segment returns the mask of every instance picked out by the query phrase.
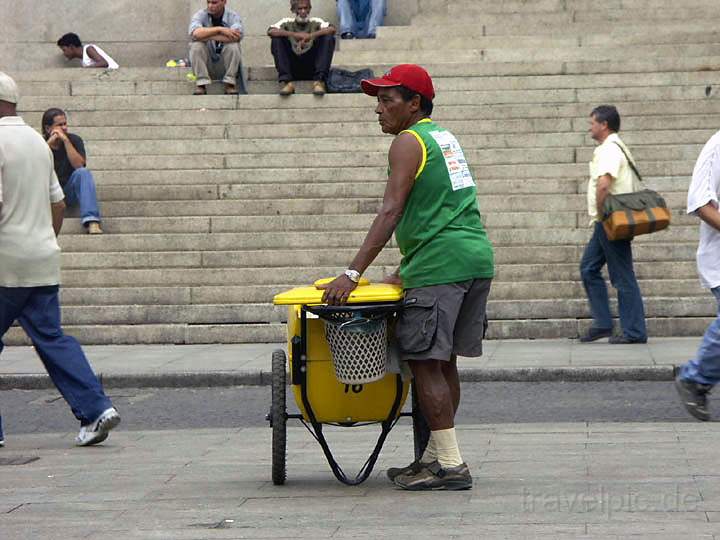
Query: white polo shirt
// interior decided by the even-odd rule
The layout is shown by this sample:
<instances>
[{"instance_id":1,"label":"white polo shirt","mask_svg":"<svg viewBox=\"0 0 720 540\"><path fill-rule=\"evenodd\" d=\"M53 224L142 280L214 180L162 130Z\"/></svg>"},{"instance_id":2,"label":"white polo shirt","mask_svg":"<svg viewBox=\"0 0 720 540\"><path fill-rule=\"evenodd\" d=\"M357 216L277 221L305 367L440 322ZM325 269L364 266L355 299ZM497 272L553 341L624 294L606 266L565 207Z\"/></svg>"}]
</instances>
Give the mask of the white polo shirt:
<instances>
[{"instance_id":1,"label":"white polo shirt","mask_svg":"<svg viewBox=\"0 0 720 540\"><path fill-rule=\"evenodd\" d=\"M591 218L590 225L598 221L596 199L597 181L601 176L610 175L613 179L609 190L611 194L620 194L638 191L639 187L639 181L633 172L623 152L617 145L621 145L629 157L634 162L633 156L617 134L612 132L594 151L592 160L589 165L590 179L588 184L587 197L588 213Z\"/></svg>"},{"instance_id":2,"label":"white polo shirt","mask_svg":"<svg viewBox=\"0 0 720 540\"><path fill-rule=\"evenodd\" d=\"M720 195L720 130L704 145L694 167L691 184L688 192L687 207L687 214L695 214L699 208L711 203L717 208ZM699 276L703 286L712 289L720 286L720 232L701 220L700 229L700 239L696 257Z\"/></svg>"},{"instance_id":3,"label":"white polo shirt","mask_svg":"<svg viewBox=\"0 0 720 540\"><path fill-rule=\"evenodd\" d=\"M50 203L62 201L64 196L54 170L51 150L42 137L18 116L0 118L0 229L0 287L30 287L60 284L60 249L53 230Z\"/></svg>"}]
</instances>

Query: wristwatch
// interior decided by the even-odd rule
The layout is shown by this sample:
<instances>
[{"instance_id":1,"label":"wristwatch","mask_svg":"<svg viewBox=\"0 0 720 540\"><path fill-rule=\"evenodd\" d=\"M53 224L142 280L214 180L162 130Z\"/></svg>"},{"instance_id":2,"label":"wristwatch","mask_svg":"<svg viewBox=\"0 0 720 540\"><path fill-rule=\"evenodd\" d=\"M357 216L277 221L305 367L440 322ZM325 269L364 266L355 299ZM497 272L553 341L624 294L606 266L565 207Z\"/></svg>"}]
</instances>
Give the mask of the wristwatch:
<instances>
[{"instance_id":1,"label":"wristwatch","mask_svg":"<svg viewBox=\"0 0 720 540\"><path fill-rule=\"evenodd\" d=\"M356 270L350 269L348 269L344 271L344 275L348 277L349 279L355 283L359 283L361 275L361 273Z\"/></svg>"}]
</instances>

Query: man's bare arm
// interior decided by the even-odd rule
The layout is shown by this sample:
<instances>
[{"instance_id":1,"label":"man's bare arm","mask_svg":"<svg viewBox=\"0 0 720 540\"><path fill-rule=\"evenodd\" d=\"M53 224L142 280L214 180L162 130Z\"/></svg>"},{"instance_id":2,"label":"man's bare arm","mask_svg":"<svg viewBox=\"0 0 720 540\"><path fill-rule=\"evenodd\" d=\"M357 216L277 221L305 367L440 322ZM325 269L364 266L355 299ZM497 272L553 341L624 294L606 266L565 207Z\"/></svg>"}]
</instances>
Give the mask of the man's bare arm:
<instances>
[{"instance_id":1,"label":"man's bare arm","mask_svg":"<svg viewBox=\"0 0 720 540\"><path fill-rule=\"evenodd\" d=\"M56 203L51 203L52 222L53 226L56 236L60 233L62 226L64 218L64 214L66 206L63 200Z\"/></svg>"},{"instance_id":2,"label":"man's bare arm","mask_svg":"<svg viewBox=\"0 0 720 540\"><path fill-rule=\"evenodd\" d=\"M296 39L300 39L305 36L310 35L306 33L293 32L282 29L272 27L268 29L267 34L271 37L295 37Z\"/></svg>"},{"instance_id":3,"label":"man's bare arm","mask_svg":"<svg viewBox=\"0 0 720 540\"><path fill-rule=\"evenodd\" d=\"M391 173L387 183L382 206L372 225L361 247L349 267L363 273L380 252L391 237L403 213L405 203L414 184L415 176L422 160L422 150L416 138L412 135L406 133L397 137L391 146L389 153L389 160Z\"/></svg>"},{"instance_id":4,"label":"man's bare arm","mask_svg":"<svg viewBox=\"0 0 720 540\"><path fill-rule=\"evenodd\" d=\"M224 35L217 35L213 40L220 43L235 43L240 41L240 38L231 38Z\"/></svg>"},{"instance_id":5,"label":"man's bare arm","mask_svg":"<svg viewBox=\"0 0 720 540\"><path fill-rule=\"evenodd\" d=\"M422 160L422 150L418 141L412 134L400 134L394 141L390 149L389 158L391 173L387 183L382 206L371 227L361 247L349 267L363 273L381 251L390 238L403 214L405 204L414 184L416 174ZM322 301L332 305L341 305L347 302L348 297L357 285L345 275L341 275L330 283L317 288L324 289Z\"/></svg>"},{"instance_id":6,"label":"man's bare arm","mask_svg":"<svg viewBox=\"0 0 720 540\"><path fill-rule=\"evenodd\" d=\"M192 33L192 38L196 41L201 41L216 40L216 36L223 34L222 29L223 31L224 27L217 26L219 27L204 27L195 29Z\"/></svg>"},{"instance_id":7,"label":"man's bare arm","mask_svg":"<svg viewBox=\"0 0 720 540\"><path fill-rule=\"evenodd\" d=\"M697 215L706 223L715 229L720 231L720 212L713 202L709 202L704 206L697 210Z\"/></svg>"},{"instance_id":8,"label":"man's bare arm","mask_svg":"<svg viewBox=\"0 0 720 540\"><path fill-rule=\"evenodd\" d=\"M62 142L65 147L68 159L74 170L86 166L86 159L77 150L66 135Z\"/></svg>"},{"instance_id":9,"label":"man's bare arm","mask_svg":"<svg viewBox=\"0 0 720 540\"><path fill-rule=\"evenodd\" d=\"M87 53L89 57L93 60L93 67L98 68L105 68L109 66L108 61L99 54L93 46L89 46L87 49Z\"/></svg>"},{"instance_id":10,"label":"man's bare arm","mask_svg":"<svg viewBox=\"0 0 720 540\"><path fill-rule=\"evenodd\" d=\"M320 37L327 35L333 35L336 33L336 29L332 26L329 26L329 27L319 30L313 33L311 33L311 38L315 38Z\"/></svg>"},{"instance_id":11,"label":"man's bare arm","mask_svg":"<svg viewBox=\"0 0 720 540\"><path fill-rule=\"evenodd\" d=\"M596 201L597 217L601 220L604 214L604 207L605 201L610 192L610 187L614 178L610 174L606 174L598 178L596 190Z\"/></svg>"}]
</instances>

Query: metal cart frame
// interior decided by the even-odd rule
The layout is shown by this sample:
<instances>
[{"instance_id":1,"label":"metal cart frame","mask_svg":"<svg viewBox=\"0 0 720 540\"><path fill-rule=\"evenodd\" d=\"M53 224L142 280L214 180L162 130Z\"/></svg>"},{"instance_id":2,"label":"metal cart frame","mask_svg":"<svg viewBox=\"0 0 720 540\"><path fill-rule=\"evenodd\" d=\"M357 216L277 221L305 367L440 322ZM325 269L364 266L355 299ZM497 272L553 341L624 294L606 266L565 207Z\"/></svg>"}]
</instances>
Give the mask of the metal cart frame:
<instances>
[{"instance_id":1,"label":"metal cart frame","mask_svg":"<svg viewBox=\"0 0 720 540\"><path fill-rule=\"evenodd\" d=\"M395 374L395 388L396 392L393 404L386 418L375 422L352 423L337 423L327 424L345 427L381 423L381 431L376 443L368 459L354 478L348 477L336 460L323 432L323 423L318 421L308 396L308 379L307 374L308 352L308 336L307 313L319 310L319 306L301 305L300 310L300 335L292 338L290 343L292 359L290 366L290 384L299 386L302 404L307 416L300 413L290 415L287 411L287 358L284 350L277 349L272 355L272 388L271 407L267 418L272 428L272 480L275 485L285 484L287 467L287 419L297 419L304 425L320 445L334 475L341 483L352 486L360 484L366 480L372 472L387 436L401 417L410 417L413 421L414 447L415 459L420 459L429 438L429 429L419 409L414 385L411 385L412 405L411 412L398 412L403 403L404 383L400 374ZM374 305L399 310L401 305L400 301ZM343 308L349 310L362 309L363 306L351 305ZM345 391L356 391L349 384Z\"/></svg>"}]
</instances>

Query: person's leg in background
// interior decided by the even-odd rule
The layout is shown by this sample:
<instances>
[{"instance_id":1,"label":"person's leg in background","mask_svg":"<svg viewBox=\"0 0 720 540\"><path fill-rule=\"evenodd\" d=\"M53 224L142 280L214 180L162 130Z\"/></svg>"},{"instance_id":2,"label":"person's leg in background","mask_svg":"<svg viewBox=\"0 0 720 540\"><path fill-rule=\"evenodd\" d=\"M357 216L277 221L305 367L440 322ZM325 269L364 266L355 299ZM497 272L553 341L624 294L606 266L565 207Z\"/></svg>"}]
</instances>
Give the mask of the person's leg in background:
<instances>
[{"instance_id":1,"label":"person's leg in background","mask_svg":"<svg viewBox=\"0 0 720 540\"><path fill-rule=\"evenodd\" d=\"M335 47L335 36L331 35L325 35L316 39L311 51L305 54L313 54L313 79L315 83L313 87L313 93L316 95L324 95L326 92L326 83L332 63Z\"/></svg>"},{"instance_id":2,"label":"person's leg in background","mask_svg":"<svg viewBox=\"0 0 720 540\"><path fill-rule=\"evenodd\" d=\"M351 3L351 0L337 0L337 6L340 35L342 39L351 39L355 37L355 19Z\"/></svg>"},{"instance_id":3,"label":"person's leg in background","mask_svg":"<svg viewBox=\"0 0 720 540\"><path fill-rule=\"evenodd\" d=\"M611 338L610 343L645 343L647 339L647 333L644 308L642 296L634 270L631 241L627 240L610 241L601 226L599 238L604 251L611 283L617 289L619 319L623 335Z\"/></svg>"},{"instance_id":4,"label":"person's leg in background","mask_svg":"<svg viewBox=\"0 0 720 540\"><path fill-rule=\"evenodd\" d=\"M105 394L80 345L75 338L66 335L62 332L59 299L59 286L34 287L18 320L32 342L51 379L70 407L74 415L81 423L81 430L76 440L77 444L84 446L101 442L107 438L108 432L119 424L120 418L109 399Z\"/></svg>"},{"instance_id":5,"label":"person's leg in background","mask_svg":"<svg viewBox=\"0 0 720 540\"><path fill-rule=\"evenodd\" d=\"M74 170L63 189L65 194L66 202L67 206L79 206L80 210L81 222L87 229L88 233L93 234L101 234L102 230L100 226L101 218L97 200L96 185L92 174L85 166Z\"/></svg>"},{"instance_id":6,"label":"person's leg in background","mask_svg":"<svg viewBox=\"0 0 720 540\"><path fill-rule=\"evenodd\" d=\"M601 223L595 223L593 233L586 247L580 265L581 276L588 300L593 321L592 325L587 334L580 338L580 342L588 342L605 337L611 337L613 324L610 311L607 287L601 271L606 262L605 253L599 236L604 234Z\"/></svg>"},{"instance_id":7,"label":"person's leg in background","mask_svg":"<svg viewBox=\"0 0 720 540\"><path fill-rule=\"evenodd\" d=\"M690 414L699 419L705 421L710 420L710 414L707 405L707 395L713 387L720 382L720 286L711 290L718 304L717 318L710 325L703 336L701 344L694 359L687 362L680 367L679 374L676 380L676 388L686 408Z\"/></svg>"},{"instance_id":8,"label":"person's leg in background","mask_svg":"<svg viewBox=\"0 0 720 540\"><path fill-rule=\"evenodd\" d=\"M30 289L24 288L14 288L0 287L0 360L2 357L2 353L4 346L2 339L11 326L21 313L29 294ZM0 447L4 446L4 437L2 425L2 418L0 414Z\"/></svg>"},{"instance_id":9,"label":"person's leg in background","mask_svg":"<svg viewBox=\"0 0 720 540\"><path fill-rule=\"evenodd\" d=\"M223 47L221 54L221 58L220 62L224 65L224 72L223 81L225 84L225 91L229 94L237 94L237 83L241 62L241 48L240 43L226 43Z\"/></svg>"},{"instance_id":10,"label":"person's leg in background","mask_svg":"<svg viewBox=\"0 0 720 540\"><path fill-rule=\"evenodd\" d=\"M203 95L207 93L206 87L212 82L209 74L210 52L207 43L199 41L195 41L190 44L189 57L192 69L196 79L196 84L195 95Z\"/></svg>"},{"instance_id":11,"label":"person's leg in background","mask_svg":"<svg viewBox=\"0 0 720 540\"><path fill-rule=\"evenodd\" d=\"M296 74L293 71L293 67L294 53L289 39L285 37L273 37L271 40L271 51L274 58L275 66L278 73L278 81L280 84L280 95L289 95L295 93L295 88L293 83Z\"/></svg>"},{"instance_id":12,"label":"person's leg in background","mask_svg":"<svg viewBox=\"0 0 720 540\"><path fill-rule=\"evenodd\" d=\"M367 34L368 38L375 39L377 32L377 27L383 25L387 9L386 0L371 0Z\"/></svg>"}]
</instances>

